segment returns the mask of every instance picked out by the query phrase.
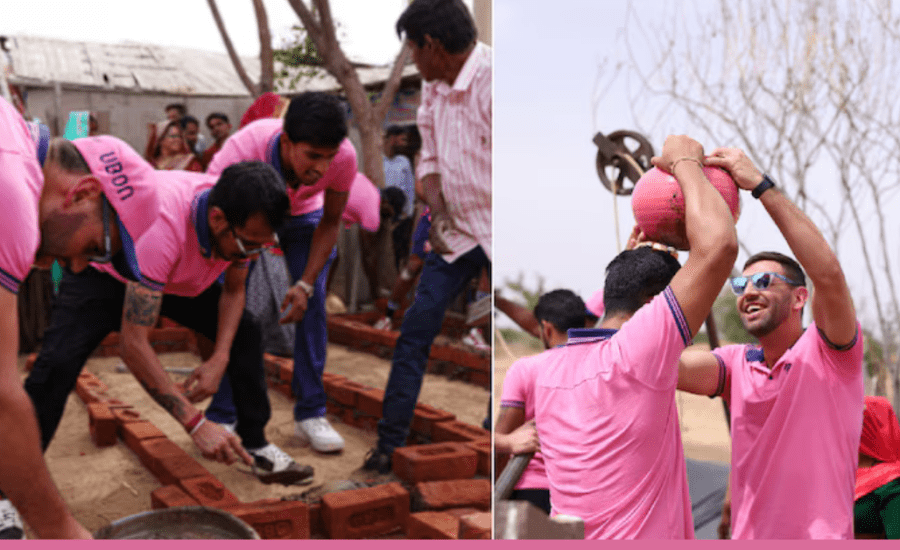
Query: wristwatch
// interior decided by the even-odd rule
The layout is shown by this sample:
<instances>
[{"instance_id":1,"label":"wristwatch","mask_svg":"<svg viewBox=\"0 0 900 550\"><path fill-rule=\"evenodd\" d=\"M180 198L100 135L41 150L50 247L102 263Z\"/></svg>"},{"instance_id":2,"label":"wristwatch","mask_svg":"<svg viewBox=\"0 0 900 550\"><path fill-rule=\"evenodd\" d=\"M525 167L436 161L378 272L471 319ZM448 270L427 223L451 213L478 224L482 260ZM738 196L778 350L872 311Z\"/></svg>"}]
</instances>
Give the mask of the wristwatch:
<instances>
[{"instance_id":1,"label":"wristwatch","mask_svg":"<svg viewBox=\"0 0 900 550\"><path fill-rule=\"evenodd\" d=\"M307 283L301 279L294 284L299 287L304 291L308 298L312 297L314 293L314 286Z\"/></svg>"},{"instance_id":2,"label":"wristwatch","mask_svg":"<svg viewBox=\"0 0 900 550\"><path fill-rule=\"evenodd\" d=\"M774 182L767 174L764 174L762 182L753 189L751 193L755 199L759 199L764 192L776 186Z\"/></svg>"}]
</instances>

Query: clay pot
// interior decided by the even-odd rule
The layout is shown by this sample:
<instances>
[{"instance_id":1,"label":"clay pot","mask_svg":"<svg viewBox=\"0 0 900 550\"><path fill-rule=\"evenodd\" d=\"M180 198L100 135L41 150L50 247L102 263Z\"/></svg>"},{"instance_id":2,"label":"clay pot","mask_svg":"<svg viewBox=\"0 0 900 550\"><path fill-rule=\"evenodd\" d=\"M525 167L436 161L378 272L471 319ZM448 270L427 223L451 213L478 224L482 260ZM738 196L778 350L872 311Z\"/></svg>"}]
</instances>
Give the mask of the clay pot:
<instances>
[{"instance_id":1,"label":"clay pot","mask_svg":"<svg viewBox=\"0 0 900 550\"><path fill-rule=\"evenodd\" d=\"M680 186L674 176L655 167L644 173L635 186L632 195L632 209L637 224L649 240L672 246L680 250L689 250L685 229L685 206L683 193ZM719 168L707 166L703 170L707 178L724 198L736 222L740 213L740 202L739 189L726 171Z\"/></svg>"}]
</instances>

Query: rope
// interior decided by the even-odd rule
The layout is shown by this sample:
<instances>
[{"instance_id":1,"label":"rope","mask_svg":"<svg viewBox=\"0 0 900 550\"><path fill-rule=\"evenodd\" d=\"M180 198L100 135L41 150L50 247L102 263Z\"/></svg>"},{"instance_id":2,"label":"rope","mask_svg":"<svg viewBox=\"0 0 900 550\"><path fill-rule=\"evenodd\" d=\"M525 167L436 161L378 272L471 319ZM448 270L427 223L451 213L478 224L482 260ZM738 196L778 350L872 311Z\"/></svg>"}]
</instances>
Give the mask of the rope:
<instances>
[{"instance_id":1,"label":"rope","mask_svg":"<svg viewBox=\"0 0 900 550\"><path fill-rule=\"evenodd\" d=\"M514 359L520 359L512 352L499 329L495 325L494 329L495 335L499 341L502 347L507 354Z\"/></svg>"}]
</instances>

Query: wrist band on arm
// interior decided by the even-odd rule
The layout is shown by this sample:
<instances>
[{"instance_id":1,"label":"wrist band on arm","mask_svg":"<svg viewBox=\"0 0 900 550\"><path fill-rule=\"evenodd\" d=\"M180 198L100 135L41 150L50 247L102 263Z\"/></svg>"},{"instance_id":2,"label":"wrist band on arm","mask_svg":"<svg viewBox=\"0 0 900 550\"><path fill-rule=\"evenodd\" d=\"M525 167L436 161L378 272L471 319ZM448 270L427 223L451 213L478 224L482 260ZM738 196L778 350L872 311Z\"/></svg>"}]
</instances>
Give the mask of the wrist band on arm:
<instances>
[{"instance_id":1,"label":"wrist band on arm","mask_svg":"<svg viewBox=\"0 0 900 550\"><path fill-rule=\"evenodd\" d=\"M196 433L203 424L207 422L207 419L204 415L197 424L189 431L189 435L192 436Z\"/></svg>"},{"instance_id":2,"label":"wrist band on arm","mask_svg":"<svg viewBox=\"0 0 900 550\"><path fill-rule=\"evenodd\" d=\"M682 157L674 161L671 168L671 173L674 175L675 170L678 164L683 161L691 161L696 162L701 169L703 168L703 164L701 160L693 157Z\"/></svg>"},{"instance_id":3,"label":"wrist band on arm","mask_svg":"<svg viewBox=\"0 0 900 550\"><path fill-rule=\"evenodd\" d=\"M774 181L766 174L763 175L763 180L752 190L751 195L756 199L760 199L763 193L768 190L775 187Z\"/></svg>"},{"instance_id":4,"label":"wrist band on arm","mask_svg":"<svg viewBox=\"0 0 900 550\"><path fill-rule=\"evenodd\" d=\"M183 425L184 429L192 435L194 429L205 419L203 412L198 412L193 418Z\"/></svg>"},{"instance_id":5,"label":"wrist band on arm","mask_svg":"<svg viewBox=\"0 0 900 550\"><path fill-rule=\"evenodd\" d=\"M308 298L311 298L314 293L314 286L306 282L299 278L295 285L301 288L306 294Z\"/></svg>"}]
</instances>

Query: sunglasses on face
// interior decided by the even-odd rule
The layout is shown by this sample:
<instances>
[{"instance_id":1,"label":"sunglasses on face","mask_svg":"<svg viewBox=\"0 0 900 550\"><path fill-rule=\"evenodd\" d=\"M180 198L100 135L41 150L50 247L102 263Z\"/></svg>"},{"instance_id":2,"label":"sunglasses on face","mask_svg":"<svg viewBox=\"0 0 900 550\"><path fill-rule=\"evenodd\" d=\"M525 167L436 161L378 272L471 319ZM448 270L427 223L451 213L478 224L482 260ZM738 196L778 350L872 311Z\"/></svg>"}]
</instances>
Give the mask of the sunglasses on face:
<instances>
[{"instance_id":1,"label":"sunglasses on face","mask_svg":"<svg viewBox=\"0 0 900 550\"><path fill-rule=\"evenodd\" d=\"M801 283L792 280L780 274L772 272L762 272L746 277L742 276L733 278L730 280L733 293L737 296L742 295L745 291L749 281L758 290L764 290L769 287L774 277L780 279L793 286L801 286Z\"/></svg>"},{"instance_id":2,"label":"sunglasses on face","mask_svg":"<svg viewBox=\"0 0 900 550\"><path fill-rule=\"evenodd\" d=\"M273 247L279 246L279 240L277 234L273 234L273 242L259 246L255 248L249 249L245 246L243 241L236 233L233 227L230 228L241 256L247 258L260 254L266 250Z\"/></svg>"}]
</instances>

